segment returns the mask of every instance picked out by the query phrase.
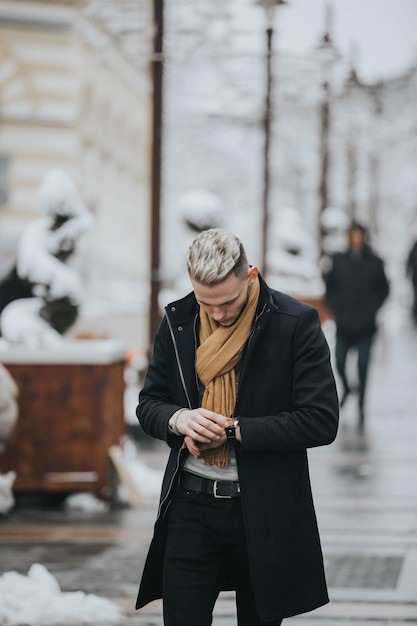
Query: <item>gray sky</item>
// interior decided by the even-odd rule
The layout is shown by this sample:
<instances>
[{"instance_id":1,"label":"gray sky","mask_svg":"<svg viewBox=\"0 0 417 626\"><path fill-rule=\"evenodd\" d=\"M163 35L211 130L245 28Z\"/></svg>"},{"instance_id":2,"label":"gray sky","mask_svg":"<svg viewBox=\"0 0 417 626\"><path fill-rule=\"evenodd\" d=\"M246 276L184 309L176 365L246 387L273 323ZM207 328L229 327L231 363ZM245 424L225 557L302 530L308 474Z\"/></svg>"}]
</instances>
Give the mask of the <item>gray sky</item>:
<instances>
[{"instance_id":1,"label":"gray sky","mask_svg":"<svg viewBox=\"0 0 417 626\"><path fill-rule=\"evenodd\" d=\"M341 52L349 55L353 42L357 47L357 64L361 78L371 81L392 76L409 67L417 61L417 0L333 0L329 3L333 9L333 30L334 38ZM326 0L287 0L287 6L278 7L276 18L277 33L276 42L277 48L299 52L311 52L323 31Z\"/></svg>"}]
</instances>

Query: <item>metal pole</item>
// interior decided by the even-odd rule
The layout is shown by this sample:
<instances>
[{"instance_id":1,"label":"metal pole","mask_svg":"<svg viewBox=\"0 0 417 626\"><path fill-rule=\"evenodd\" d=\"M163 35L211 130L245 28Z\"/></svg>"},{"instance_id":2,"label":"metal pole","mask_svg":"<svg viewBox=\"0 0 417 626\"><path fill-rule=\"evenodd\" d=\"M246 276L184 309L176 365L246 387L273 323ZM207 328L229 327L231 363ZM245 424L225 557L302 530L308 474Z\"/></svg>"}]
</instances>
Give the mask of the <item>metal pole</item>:
<instances>
[{"instance_id":1,"label":"metal pole","mask_svg":"<svg viewBox=\"0 0 417 626\"><path fill-rule=\"evenodd\" d=\"M322 224L322 215L328 204L328 185L329 163L329 137L330 115L330 93L329 84L326 80L324 84L324 90L323 101L321 105L321 144L320 148L321 154L321 173L319 189L320 204L319 209L319 235L320 253L323 254L323 240L325 233Z\"/></svg>"},{"instance_id":2,"label":"metal pole","mask_svg":"<svg viewBox=\"0 0 417 626\"><path fill-rule=\"evenodd\" d=\"M270 203L270 146L272 99L272 49L273 27L268 27L266 31L267 39L267 54L266 58L267 62L266 67L267 73L266 80L267 78L264 115L263 119L264 135L264 180L263 188L262 239L261 262L261 271L266 277L268 268L267 264L268 244L268 239Z\"/></svg>"},{"instance_id":3,"label":"metal pole","mask_svg":"<svg viewBox=\"0 0 417 626\"><path fill-rule=\"evenodd\" d=\"M161 187L162 141L163 80L163 43L164 9L163 0L154 0L153 9L154 34L153 53L151 61L151 67L153 87L152 116L151 197L151 263L150 288L149 347L153 344L155 334L160 322L159 302L160 282L160 221Z\"/></svg>"},{"instance_id":4,"label":"metal pole","mask_svg":"<svg viewBox=\"0 0 417 626\"><path fill-rule=\"evenodd\" d=\"M369 213L370 231L376 235L378 234L379 227L378 218L380 200L379 193L380 163L378 155L373 150L369 157L369 168L370 184Z\"/></svg>"},{"instance_id":5,"label":"metal pole","mask_svg":"<svg viewBox=\"0 0 417 626\"><path fill-rule=\"evenodd\" d=\"M330 84L332 67L338 56L331 36L332 24L332 8L330 4L326 2L325 25L325 31L318 49L323 58L323 63L325 71L323 87L323 98L320 109L321 125L320 153L321 159L321 168L319 188L319 200L318 233L319 247L320 257L324 252L324 238L326 233L322 223L322 214L329 204L329 187L330 153L331 97L331 86Z\"/></svg>"}]
</instances>

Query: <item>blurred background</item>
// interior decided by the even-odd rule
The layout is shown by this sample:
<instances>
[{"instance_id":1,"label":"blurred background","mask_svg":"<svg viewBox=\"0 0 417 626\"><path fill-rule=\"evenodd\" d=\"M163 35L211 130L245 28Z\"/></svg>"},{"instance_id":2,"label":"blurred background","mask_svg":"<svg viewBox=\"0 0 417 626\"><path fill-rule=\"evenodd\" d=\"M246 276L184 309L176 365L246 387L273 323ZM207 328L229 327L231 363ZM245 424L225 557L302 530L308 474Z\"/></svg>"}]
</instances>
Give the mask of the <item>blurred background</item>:
<instances>
[{"instance_id":1,"label":"blurred background","mask_svg":"<svg viewBox=\"0 0 417 626\"><path fill-rule=\"evenodd\" d=\"M184 261L186 248L197 232L211 225L234 230L245 241L251 262L259 265L272 286L304 299L320 299L323 292L320 268L322 255L344 247L347 223L352 217L364 222L392 280L392 297L406 306L412 295L405 277L405 260L417 226L417 109L417 43L414 30L417 6L413 0L349 0L233 1L107 0L7 1L0 1L0 280L15 263L17 244L27 224L39 216L39 188L46 173L57 167L72 179L83 202L95 218L93 227L81 238L71 262L81 276L83 287L82 307L69 336L105 336L122 340L127 349L146 354L165 303L189 290Z\"/></svg>"}]
</instances>

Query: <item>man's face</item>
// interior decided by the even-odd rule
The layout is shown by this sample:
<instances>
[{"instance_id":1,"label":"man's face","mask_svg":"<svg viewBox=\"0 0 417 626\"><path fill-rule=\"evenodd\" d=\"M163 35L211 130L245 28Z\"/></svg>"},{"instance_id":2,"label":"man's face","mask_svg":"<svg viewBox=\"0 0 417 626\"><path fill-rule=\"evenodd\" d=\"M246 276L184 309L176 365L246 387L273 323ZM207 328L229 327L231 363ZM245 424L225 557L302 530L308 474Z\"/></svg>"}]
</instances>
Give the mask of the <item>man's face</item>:
<instances>
[{"instance_id":1,"label":"man's face","mask_svg":"<svg viewBox=\"0 0 417 626\"><path fill-rule=\"evenodd\" d=\"M255 281L258 274L258 270L255 266L249 269L247 278L243 280L232 273L225 281L213 286L206 286L192 279L191 280L196 298L200 306L207 314L210 318L214 320L221 326L227 327L233 325L239 317L247 302L249 286Z\"/></svg>"},{"instance_id":2,"label":"man's face","mask_svg":"<svg viewBox=\"0 0 417 626\"><path fill-rule=\"evenodd\" d=\"M364 246L365 242L365 236L362 230L357 228L353 228L349 233L349 241L351 249L358 251L362 250Z\"/></svg>"}]
</instances>

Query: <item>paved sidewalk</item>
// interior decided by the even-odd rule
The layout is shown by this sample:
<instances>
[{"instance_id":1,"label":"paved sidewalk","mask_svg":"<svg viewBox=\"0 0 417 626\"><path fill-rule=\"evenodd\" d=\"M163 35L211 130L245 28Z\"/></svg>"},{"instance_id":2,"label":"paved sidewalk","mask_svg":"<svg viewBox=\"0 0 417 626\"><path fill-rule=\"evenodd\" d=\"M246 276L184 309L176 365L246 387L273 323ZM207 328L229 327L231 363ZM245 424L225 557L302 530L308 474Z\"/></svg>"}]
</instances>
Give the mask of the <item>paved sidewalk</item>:
<instances>
[{"instance_id":1,"label":"paved sidewalk","mask_svg":"<svg viewBox=\"0 0 417 626\"><path fill-rule=\"evenodd\" d=\"M330 604L306 615L285 620L284 624L295 626L364 626L404 626L417 623L417 331L404 315L400 322L396 316L386 323L375 346L369 384L368 406L365 431L357 432L355 398L350 398L342 412L340 429L336 442L331 446L311 450L309 454L313 489L321 534L331 599ZM93 514L61 510L48 504L31 503L18 507L0 522L1 573L14 569L25 574L33 562L43 563L57 578L63 591L79 589L113 599L126 611L123 626L163 626L160 602L154 603L137 613L133 608L140 573L150 539L157 503L155 498L143 500L140 507ZM236 624L233 594L222 594L216 606L213 626L231 626ZM157 443L143 448L142 455L148 464L162 469L167 455L165 448ZM329 342L333 341L331 329L327 329Z\"/></svg>"}]
</instances>

